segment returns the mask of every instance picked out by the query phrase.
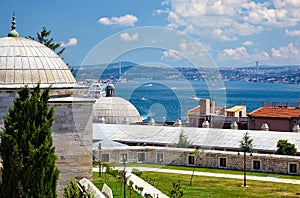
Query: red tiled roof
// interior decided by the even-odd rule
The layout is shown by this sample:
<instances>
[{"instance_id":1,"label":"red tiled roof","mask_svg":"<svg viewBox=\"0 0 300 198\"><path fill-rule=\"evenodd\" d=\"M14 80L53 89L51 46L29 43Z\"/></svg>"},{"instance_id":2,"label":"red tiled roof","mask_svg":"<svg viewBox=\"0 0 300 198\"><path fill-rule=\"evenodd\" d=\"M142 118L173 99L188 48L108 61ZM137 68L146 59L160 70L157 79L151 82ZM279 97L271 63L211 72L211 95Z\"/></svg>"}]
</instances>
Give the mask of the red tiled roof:
<instances>
[{"instance_id":1,"label":"red tiled roof","mask_svg":"<svg viewBox=\"0 0 300 198\"><path fill-rule=\"evenodd\" d=\"M199 105L194 108L187 111L188 114L200 113L200 105Z\"/></svg>"},{"instance_id":2,"label":"red tiled roof","mask_svg":"<svg viewBox=\"0 0 300 198\"><path fill-rule=\"evenodd\" d=\"M300 115L300 109L294 108L289 108L271 107L262 107L260 108L255 110L250 113L249 114L249 115L257 117L277 117L284 118L295 117L299 117Z\"/></svg>"}]
</instances>

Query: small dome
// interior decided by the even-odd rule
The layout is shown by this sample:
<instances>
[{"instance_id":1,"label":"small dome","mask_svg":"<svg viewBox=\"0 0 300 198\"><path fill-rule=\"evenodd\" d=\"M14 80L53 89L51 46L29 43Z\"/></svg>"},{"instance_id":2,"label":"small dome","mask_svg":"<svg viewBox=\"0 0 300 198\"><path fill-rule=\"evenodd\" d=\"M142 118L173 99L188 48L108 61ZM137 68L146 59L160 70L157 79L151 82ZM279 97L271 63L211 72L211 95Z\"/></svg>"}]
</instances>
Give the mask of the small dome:
<instances>
[{"instance_id":1,"label":"small dome","mask_svg":"<svg viewBox=\"0 0 300 198\"><path fill-rule=\"evenodd\" d=\"M110 83L110 85L109 83L106 87L106 97L114 97L115 95L115 86L114 85Z\"/></svg>"},{"instance_id":2,"label":"small dome","mask_svg":"<svg viewBox=\"0 0 300 198\"><path fill-rule=\"evenodd\" d=\"M124 124L124 120L127 123L133 123L142 122L141 116L133 104L132 104L128 101L122 98L118 97L103 97L98 99L97 99L94 105L94 114L93 118L94 122L101 122L101 119L105 118L104 119L106 124Z\"/></svg>"},{"instance_id":3,"label":"small dome","mask_svg":"<svg viewBox=\"0 0 300 198\"><path fill-rule=\"evenodd\" d=\"M0 88L7 88L5 87L17 88L23 86L25 84L29 85L40 83L42 87L43 85L47 86L51 85L53 88L58 87L72 87L76 81L68 67L64 62L55 52L44 45L35 41L29 39L17 37L5 37L0 39Z\"/></svg>"}]
</instances>

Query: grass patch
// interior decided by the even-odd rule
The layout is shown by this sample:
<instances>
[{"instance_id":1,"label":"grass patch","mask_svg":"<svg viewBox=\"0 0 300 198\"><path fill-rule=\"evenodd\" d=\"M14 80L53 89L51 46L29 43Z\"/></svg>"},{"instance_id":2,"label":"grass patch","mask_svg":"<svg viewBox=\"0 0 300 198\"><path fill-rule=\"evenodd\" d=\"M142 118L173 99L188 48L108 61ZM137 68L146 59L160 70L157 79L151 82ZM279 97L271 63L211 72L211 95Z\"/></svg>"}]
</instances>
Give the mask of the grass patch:
<instances>
[{"instance_id":1,"label":"grass patch","mask_svg":"<svg viewBox=\"0 0 300 198\"><path fill-rule=\"evenodd\" d=\"M113 197L116 198L123 198L124 196L124 190L123 181L121 181L121 179L116 178L109 174L102 173L101 177L98 176L100 175L96 172L93 172L93 183L97 188L101 190L105 182L109 187L110 187L113 193ZM136 198L142 198L142 196L135 191L133 189L133 197ZM126 186L126 197L129 197L130 195L130 191L129 186Z\"/></svg>"},{"instance_id":2,"label":"grass patch","mask_svg":"<svg viewBox=\"0 0 300 198\"><path fill-rule=\"evenodd\" d=\"M193 178L193 185L191 186L189 185L190 175L186 175L166 173L147 172L143 172L142 177L150 178L155 179L155 186L168 196L172 188L172 184L180 179L181 186L184 192L184 197L192 198L207 197L221 198L228 197L296 197L300 190L299 185L256 181L247 180L248 187L241 187L243 180L222 178L209 177L195 176Z\"/></svg>"},{"instance_id":3,"label":"grass patch","mask_svg":"<svg viewBox=\"0 0 300 198\"><path fill-rule=\"evenodd\" d=\"M294 175L282 174L268 173L249 171L247 171L246 175L265 177L273 177L285 179L291 179L300 180L300 176ZM243 175L243 171L241 170L230 170L226 169L208 168L200 168L196 167L194 171L203 172L217 173L230 174L239 175ZM180 166L164 166L163 169L170 169L181 170L185 170L192 171L193 169L193 167Z\"/></svg>"}]
</instances>

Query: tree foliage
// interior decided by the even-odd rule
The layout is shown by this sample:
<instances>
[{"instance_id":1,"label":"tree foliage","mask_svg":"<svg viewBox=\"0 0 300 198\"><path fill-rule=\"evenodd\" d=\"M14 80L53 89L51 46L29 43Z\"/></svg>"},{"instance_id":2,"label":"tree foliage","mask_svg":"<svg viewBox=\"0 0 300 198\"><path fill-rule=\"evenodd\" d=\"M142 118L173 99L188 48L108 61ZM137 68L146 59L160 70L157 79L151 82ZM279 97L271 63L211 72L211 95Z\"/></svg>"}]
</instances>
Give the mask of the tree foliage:
<instances>
[{"instance_id":1,"label":"tree foliage","mask_svg":"<svg viewBox=\"0 0 300 198\"><path fill-rule=\"evenodd\" d=\"M65 188L63 197L66 198L94 198L94 195L91 189L89 187L86 192L82 192L76 181L73 179L71 179L69 183Z\"/></svg>"},{"instance_id":2,"label":"tree foliage","mask_svg":"<svg viewBox=\"0 0 300 198\"><path fill-rule=\"evenodd\" d=\"M176 143L176 147L181 148L188 148L192 146L192 142L189 140L188 139L188 138L183 132L182 130L181 133L180 133L178 142Z\"/></svg>"},{"instance_id":3,"label":"tree foliage","mask_svg":"<svg viewBox=\"0 0 300 198\"><path fill-rule=\"evenodd\" d=\"M180 179L179 181L172 183L173 188L172 189L170 192L170 198L182 198L184 194L182 189L181 188Z\"/></svg>"},{"instance_id":4,"label":"tree foliage","mask_svg":"<svg viewBox=\"0 0 300 198\"><path fill-rule=\"evenodd\" d=\"M240 147L241 151L246 152L250 152L252 151L253 143L253 139L249 136L248 131L244 134L244 135L241 141L240 142Z\"/></svg>"},{"instance_id":5,"label":"tree foliage","mask_svg":"<svg viewBox=\"0 0 300 198\"><path fill-rule=\"evenodd\" d=\"M4 125L5 129L0 134L1 138L0 153L3 161L2 178L2 183L0 186L0 197L57 197L56 188L59 172L55 165L56 160L55 149L52 143L51 129L50 129L54 120L54 109L48 107L49 93L49 88L40 93L40 89L39 85L37 87L31 90L27 87L22 88L18 92L19 97L15 98L13 105L9 108L8 112L4 118Z\"/></svg>"},{"instance_id":6,"label":"tree foliage","mask_svg":"<svg viewBox=\"0 0 300 198\"><path fill-rule=\"evenodd\" d=\"M275 153L282 155L296 155L297 150L295 146L295 144L292 144L286 140L278 140L277 145L277 152Z\"/></svg>"},{"instance_id":7,"label":"tree foliage","mask_svg":"<svg viewBox=\"0 0 300 198\"><path fill-rule=\"evenodd\" d=\"M66 198L80 198L82 195L81 191L77 184L77 182L73 179L71 179L68 185L66 187L65 186L64 193L63 197Z\"/></svg>"},{"instance_id":8,"label":"tree foliage","mask_svg":"<svg viewBox=\"0 0 300 198\"><path fill-rule=\"evenodd\" d=\"M61 43L58 43L54 42L54 38L49 38L51 31L46 29L47 28L43 27L41 32L39 33L37 33L36 37L29 36L25 38L28 38L34 40L46 46L51 49L55 52L57 53L57 55L61 56L65 49L63 46L61 49Z\"/></svg>"}]
</instances>

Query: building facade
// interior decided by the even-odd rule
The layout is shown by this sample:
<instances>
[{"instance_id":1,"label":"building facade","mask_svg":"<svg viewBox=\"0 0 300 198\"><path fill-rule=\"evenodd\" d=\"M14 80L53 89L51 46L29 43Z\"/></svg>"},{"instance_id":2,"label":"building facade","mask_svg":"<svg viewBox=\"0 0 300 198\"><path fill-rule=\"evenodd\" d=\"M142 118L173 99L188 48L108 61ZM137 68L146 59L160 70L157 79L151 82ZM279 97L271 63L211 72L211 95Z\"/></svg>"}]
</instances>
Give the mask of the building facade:
<instances>
[{"instance_id":1,"label":"building facade","mask_svg":"<svg viewBox=\"0 0 300 198\"><path fill-rule=\"evenodd\" d=\"M93 151L94 156L97 161L99 158L102 163L122 163L124 158L126 163L145 163L167 165L195 166L199 167L228 169L233 170L244 170L244 158L243 153L226 151L206 150L201 154L200 158L197 158L194 153L195 149L174 148L168 147L138 146L133 146L129 147L121 147L97 149ZM246 160L246 170L249 171L264 172L285 174L300 175L299 169L300 157L298 156L286 156L271 154L247 153Z\"/></svg>"},{"instance_id":2,"label":"building facade","mask_svg":"<svg viewBox=\"0 0 300 198\"><path fill-rule=\"evenodd\" d=\"M260 130L264 124L268 125L269 130L273 131L292 132L293 132L294 127L300 124L300 109L295 107L262 107L260 108L255 110L248 115L248 125L250 130Z\"/></svg>"}]
</instances>

